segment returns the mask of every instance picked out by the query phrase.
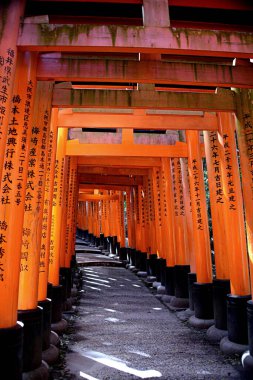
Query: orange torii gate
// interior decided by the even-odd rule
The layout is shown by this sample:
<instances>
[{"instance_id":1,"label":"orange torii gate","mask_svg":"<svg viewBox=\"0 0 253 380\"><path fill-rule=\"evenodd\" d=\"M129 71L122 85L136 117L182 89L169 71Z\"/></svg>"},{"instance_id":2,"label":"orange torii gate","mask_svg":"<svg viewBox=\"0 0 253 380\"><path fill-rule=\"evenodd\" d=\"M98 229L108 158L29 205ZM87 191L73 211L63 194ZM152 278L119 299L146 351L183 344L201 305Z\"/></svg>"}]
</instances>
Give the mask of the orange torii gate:
<instances>
[{"instance_id":1,"label":"orange torii gate","mask_svg":"<svg viewBox=\"0 0 253 380\"><path fill-rule=\"evenodd\" d=\"M247 343L247 324L249 328L250 358L253 353L251 289L252 279L252 92L252 67L249 61L253 53L253 36L251 32L227 26L227 30L194 29L185 22L174 25L175 20L170 20L170 6L178 6L176 0L167 1L131 0L143 6L143 19L140 26L130 25L94 25L50 23L48 16L26 17L25 1L11 0L0 5L0 96L0 146L2 154L0 160L1 185L0 222L0 310L1 322L0 337L5 341L0 356L2 370L12 370L10 377L20 379L22 371L20 357L9 345L8 336L20 341L21 327L17 322L17 308L29 301L34 309L37 302L30 294L40 292L39 301L45 301L45 284L47 277L60 292L54 299L53 305L59 304L61 288L59 280L60 268L69 269L70 259L74 249L78 184L80 189L92 189L96 186L110 196L118 195L121 203L113 199L104 199L102 208L107 220L118 219L116 224L111 223L107 233L119 235L122 241L122 194L126 192L129 234L132 249L159 251L170 269L180 264L191 264L191 275L196 271L197 279L193 287L194 297L195 319L211 318L213 280L202 168L202 158L207 155L207 170L209 179L217 280L215 286L222 284L223 299L219 301L223 308L222 316L214 311L216 328L222 331L225 310L224 306L230 280L231 294L228 299L228 339L220 345L225 351L227 343ZM22 228L27 234L30 219L26 217L25 206L34 193L22 185L33 187L33 182L26 179L30 137L32 130L31 119L39 112L44 96L34 104L37 79L39 87L54 81L70 82L54 84L52 103L48 97L48 116L53 108L68 108L59 112L57 127L121 128L121 143L85 144L73 140L67 142L65 154L63 142L58 142L55 173L53 158L50 176L44 175L39 184L40 198L46 202L39 213L38 234L31 244L37 243L32 281L35 287L28 292L17 290L28 286L25 258L25 251L21 250ZM173 181L168 160L174 160L178 169L175 189L177 202L186 209L181 222L188 221L183 233L194 242L189 248L189 262L183 254L178 258L171 250L178 240L170 224L173 220L173 203L169 202ZM187 138L172 145L136 143L133 129L186 130ZM241 193L234 133L235 116L242 175L243 194ZM228 0L227 9L252 11L252 5L236 4ZM52 234L50 241L44 235L46 214L53 222L46 234ZM100 217L98 204L94 199L88 202L94 214ZM56 151L56 137L51 146L45 146L43 155L49 160L49 149ZM176 114L170 111L202 112L201 116ZM128 109L129 113L115 112L109 115L102 112L109 109ZM223 251L220 228L222 224L226 243ZM36 151L36 139L33 135L30 155ZM199 143L199 133L205 129L204 145ZM147 232L151 230L153 220L157 230L151 238ZM42 284L38 266L46 270ZM37 249L46 245L46 254L38 254ZM90 225L98 235L98 227L92 219ZM169 245L162 236L165 231L170 235ZM110 173L104 169L96 171L93 167L105 168L106 164L110 166ZM67 132L59 128L58 141ZM78 58L67 56L69 52L78 53ZM101 183L97 179L106 175L108 180ZM245 209L246 232L244 228L243 205ZM77 86L74 81L91 83ZM43 168L36 165L36 174ZM215 302L219 292L214 291ZM248 304L248 322L245 314ZM240 337L235 330L244 332ZM204 4L212 9L216 5ZM225 257L229 258L225 269ZM218 8L225 7L222 1ZM65 230L68 239L63 238Z\"/></svg>"}]
</instances>

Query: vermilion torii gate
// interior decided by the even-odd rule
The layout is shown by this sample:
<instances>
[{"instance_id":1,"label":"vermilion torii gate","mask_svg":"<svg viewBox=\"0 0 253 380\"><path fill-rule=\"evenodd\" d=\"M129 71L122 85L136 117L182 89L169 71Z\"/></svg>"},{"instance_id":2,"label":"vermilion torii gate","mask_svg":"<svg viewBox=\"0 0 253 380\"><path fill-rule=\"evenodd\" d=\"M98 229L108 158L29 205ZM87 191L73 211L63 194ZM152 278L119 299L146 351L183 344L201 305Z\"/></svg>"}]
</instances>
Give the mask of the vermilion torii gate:
<instances>
[{"instance_id":1,"label":"vermilion torii gate","mask_svg":"<svg viewBox=\"0 0 253 380\"><path fill-rule=\"evenodd\" d=\"M221 341L221 350L243 352L250 348L243 365L249 365L253 355L252 316L252 284L253 174L252 65L249 60L253 57L253 33L251 25L239 23L253 13L253 6L246 1L236 2L230 0L206 1L200 7L195 0L115 0L109 3L105 0L89 1L96 7L111 7L112 17L98 20L95 13L87 18L87 0L73 1L11 0L0 4L0 166L1 183L0 194L0 334L2 342L0 357L1 369L15 380L32 371L39 371L47 379L47 370L40 362L50 348L50 323L44 323L52 308L52 327L56 332L65 326L61 313L62 286L59 275L68 280L74 251L76 225L96 237L117 237L117 250L124 261L130 255L133 264L143 266L147 261L150 271L156 261L157 274L173 307L189 308L186 313L194 326L203 327L211 326L208 332L209 339ZM215 279L212 269L210 240L202 160L206 158L209 188L215 263ZM215 10L225 15L223 22L201 21L201 10ZM199 12L200 20L182 20L174 15L186 10ZM60 3L74 7L74 15L60 14ZM129 14L118 16L113 4L128 6ZM125 243L124 204L127 212L128 248ZM142 10L142 16L131 17L132 9ZM64 287L65 299L70 296L70 288ZM232 18L234 12L238 13L238 23ZM52 301L48 300L48 281ZM107 128L115 129L114 133L108 133ZM39 332L43 323L43 337Z\"/></svg>"}]
</instances>

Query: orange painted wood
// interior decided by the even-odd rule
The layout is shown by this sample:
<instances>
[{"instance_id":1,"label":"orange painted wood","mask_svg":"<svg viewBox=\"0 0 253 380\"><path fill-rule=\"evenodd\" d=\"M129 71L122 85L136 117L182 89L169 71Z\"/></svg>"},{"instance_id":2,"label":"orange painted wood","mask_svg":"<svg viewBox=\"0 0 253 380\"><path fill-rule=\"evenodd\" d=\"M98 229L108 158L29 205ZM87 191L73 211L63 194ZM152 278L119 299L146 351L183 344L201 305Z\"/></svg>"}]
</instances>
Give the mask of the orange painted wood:
<instances>
[{"instance_id":1,"label":"orange painted wood","mask_svg":"<svg viewBox=\"0 0 253 380\"><path fill-rule=\"evenodd\" d=\"M180 159L171 159L172 180L173 186L174 210L174 220L175 226L174 230L175 236L175 265L188 265L189 263L188 241L187 226L187 222L185 209L184 194L182 179L182 175Z\"/></svg>"},{"instance_id":2,"label":"orange painted wood","mask_svg":"<svg viewBox=\"0 0 253 380\"><path fill-rule=\"evenodd\" d=\"M188 247L187 247L189 255L190 261L191 274L192 273L196 273L196 260L194 246L193 224L191 201L189 182L188 161L187 159L181 158L180 161L181 165L182 177L183 195L184 199L185 211L187 223Z\"/></svg>"},{"instance_id":3,"label":"orange painted wood","mask_svg":"<svg viewBox=\"0 0 253 380\"><path fill-rule=\"evenodd\" d=\"M24 19L18 40L18 47L24 50L47 51L83 51L123 52L152 53L155 49L155 53L210 56L243 57L251 58L253 54L253 48L250 38L251 34L244 32L232 32L226 31L225 36L223 31L199 29L154 27L149 27L139 28L136 34L136 27L130 26L114 26L113 31L110 25L97 25L87 26L83 31L83 25L77 25L69 24L64 26L55 24L39 24L26 23ZM71 32L74 38L70 36ZM229 40L229 44L225 43Z\"/></svg>"},{"instance_id":4,"label":"orange painted wood","mask_svg":"<svg viewBox=\"0 0 253 380\"><path fill-rule=\"evenodd\" d=\"M144 177L144 188L143 186L144 194L144 208L145 228L144 232L145 234L145 240L146 244L145 251L149 255L152 251L152 243L153 239L152 232L153 234L152 227L152 221L151 223L152 217L152 210L150 206L150 180L147 175L147 177Z\"/></svg>"},{"instance_id":5,"label":"orange painted wood","mask_svg":"<svg viewBox=\"0 0 253 380\"><path fill-rule=\"evenodd\" d=\"M143 90L136 91L110 90L79 90L56 88L54 92L53 103L53 107L66 108L72 107L81 108L128 108L143 109L147 108L152 109L167 109L215 111L235 111L236 107L233 93L229 90L221 90L214 94L204 93L170 92Z\"/></svg>"},{"instance_id":6,"label":"orange painted wood","mask_svg":"<svg viewBox=\"0 0 253 380\"><path fill-rule=\"evenodd\" d=\"M61 57L62 58L48 58L42 56L39 60L38 65L37 76L38 80L76 81L95 82L102 82L105 84L109 82L155 83L159 84L196 86L239 87L247 88L252 87L252 67L247 67L224 65L220 65L212 63L202 63L170 62L153 60L145 61L120 60L86 59L82 60L78 59Z\"/></svg>"},{"instance_id":7,"label":"orange painted wood","mask_svg":"<svg viewBox=\"0 0 253 380\"><path fill-rule=\"evenodd\" d=\"M253 159L252 151L253 131L252 104L252 91L241 90L237 92L238 106L238 110L236 116L236 127L239 149L241 170L242 172L242 181L243 195L245 214L247 238L247 243L250 269L251 293L253 288L253 201L253 179L252 175Z\"/></svg>"},{"instance_id":8,"label":"orange painted wood","mask_svg":"<svg viewBox=\"0 0 253 380\"><path fill-rule=\"evenodd\" d=\"M106 237L110 235L109 230L109 201L103 201L104 209L104 225L103 232L105 237Z\"/></svg>"},{"instance_id":9,"label":"orange painted wood","mask_svg":"<svg viewBox=\"0 0 253 380\"><path fill-rule=\"evenodd\" d=\"M19 277L20 273L21 245L22 241L25 237L23 229L24 208L29 150L30 139L32 128L32 116L36 85L36 67L37 61L36 56L28 54L20 54L17 64L17 74L21 80L15 82L12 98L12 111L7 134L7 143L4 152L4 163L1 181L0 194L1 203L0 208L0 266L1 270L0 277L0 328L15 326L17 319ZM30 102L29 108L25 106L26 100ZM15 240L13 237L13 231L15 231ZM23 119L26 118L25 124Z\"/></svg>"},{"instance_id":10,"label":"orange painted wood","mask_svg":"<svg viewBox=\"0 0 253 380\"><path fill-rule=\"evenodd\" d=\"M152 173L152 179L153 191L154 203L155 219L156 239L157 253L158 257L166 258L164 256L163 238L162 221L162 210L161 199L160 178L160 169L158 168L153 168Z\"/></svg>"},{"instance_id":11,"label":"orange painted wood","mask_svg":"<svg viewBox=\"0 0 253 380\"><path fill-rule=\"evenodd\" d=\"M107 195L97 194L85 194L79 193L79 198L78 196L79 201L86 201L90 200L100 202L98 201L107 200L117 200L119 199L119 195L116 194L111 196Z\"/></svg>"},{"instance_id":12,"label":"orange painted wood","mask_svg":"<svg viewBox=\"0 0 253 380\"><path fill-rule=\"evenodd\" d=\"M131 199L131 208L132 212L131 212L133 224L132 222L132 248L136 248L137 236L137 231L136 226L137 222L136 217L136 204L135 193L136 189L135 187L131 187L130 193Z\"/></svg>"},{"instance_id":13,"label":"orange painted wood","mask_svg":"<svg viewBox=\"0 0 253 380\"><path fill-rule=\"evenodd\" d=\"M217 132L210 132L204 131L204 137L206 156L208 175L208 181L210 196L210 200L212 220L212 224L214 243L215 264L216 270L216 277L219 279L230 279L229 271L229 267L228 263L230 258L230 249L227 243L230 238L228 234L228 228L227 223L229 220L228 215L226 218L227 208L228 206L229 208L228 199L224 194L224 181L227 181L222 177L221 160L220 154L221 148Z\"/></svg>"},{"instance_id":14,"label":"orange painted wood","mask_svg":"<svg viewBox=\"0 0 253 380\"><path fill-rule=\"evenodd\" d=\"M220 153L221 157L221 167L224 180L224 196L227 200L228 204L227 211L227 224L228 228L227 233L228 240L227 240L229 256L229 267L231 290L231 294L241 296L250 294L249 270L247 252L245 226L244 228L243 202L241 188L236 150L236 145L234 133L234 127L235 127L231 113L220 113L218 116L220 125L219 140L222 144L222 148Z\"/></svg>"},{"instance_id":15,"label":"orange painted wood","mask_svg":"<svg viewBox=\"0 0 253 380\"><path fill-rule=\"evenodd\" d=\"M67 231L67 211L70 199L69 198L69 194L70 172L70 157L65 157L64 168L64 181L63 185L62 204L61 222L60 247L60 268L66 267L65 266L65 258L67 254L68 250L68 245L69 231Z\"/></svg>"},{"instance_id":16,"label":"orange painted wood","mask_svg":"<svg viewBox=\"0 0 253 380\"><path fill-rule=\"evenodd\" d=\"M58 125L60 127L75 128L123 128L122 133L122 139L127 143L133 143L133 137L131 133L129 137L126 136L127 130L132 129L171 130L178 129L183 130L187 129L208 130L217 130L218 128L216 114L208 113L203 116L185 115L169 115L171 114L163 115L152 114L136 115L125 115L109 114L111 115L82 113L65 114L59 114Z\"/></svg>"},{"instance_id":17,"label":"orange painted wood","mask_svg":"<svg viewBox=\"0 0 253 380\"><path fill-rule=\"evenodd\" d=\"M104 185L98 184L100 185L92 184L80 184L79 186L82 191L85 190L93 190L97 188L98 187L102 190L108 190L123 191L127 190L127 189L132 186L124 185Z\"/></svg>"},{"instance_id":18,"label":"orange painted wood","mask_svg":"<svg viewBox=\"0 0 253 380\"><path fill-rule=\"evenodd\" d=\"M80 174L84 173L87 174L114 175L114 176L119 175L126 176L124 175L133 176L143 176L148 175L148 169L130 168L122 168L106 167L94 166L96 167L84 166L79 166L78 169L78 173Z\"/></svg>"},{"instance_id":19,"label":"orange painted wood","mask_svg":"<svg viewBox=\"0 0 253 380\"><path fill-rule=\"evenodd\" d=\"M126 168L124 167L133 168L149 168L155 166L161 166L161 161L160 157L156 158L152 157L121 157L119 163L119 158L117 157L109 157L103 156L99 157L96 156L92 157L78 157L78 165L95 166L107 167Z\"/></svg>"},{"instance_id":20,"label":"orange painted wood","mask_svg":"<svg viewBox=\"0 0 253 380\"><path fill-rule=\"evenodd\" d=\"M145 189L143 185L142 186L138 186L139 196L139 203L140 223L141 239L140 250L143 252L147 252L147 248L149 245L147 237L147 230L146 213L145 206L146 202L145 199L147 195L145 192Z\"/></svg>"},{"instance_id":21,"label":"orange painted wood","mask_svg":"<svg viewBox=\"0 0 253 380\"><path fill-rule=\"evenodd\" d=\"M68 250L68 255L67 259L65 263L65 266L69 268L71 265L71 261L72 257L76 256L75 248L76 240L77 217L78 194L79 193L78 182L77 163L77 159L74 166L73 176L74 176L73 196L72 211L71 221L70 236L71 245L68 246L69 252Z\"/></svg>"},{"instance_id":22,"label":"orange painted wood","mask_svg":"<svg viewBox=\"0 0 253 380\"><path fill-rule=\"evenodd\" d=\"M0 31L1 29L0 38L0 152L4 151L6 143L9 117L12 113L11 111L12 101L12 94L14 83L15 74L17 58L17 48L16 46L18 34L20 19L23 16L25 4L25 0L16 1L12 0L7 2L3 2L0 5ZM1 176L4 159L4 155L0 153L0 178Z\"/></svg>"},{"instance_id":23,"label":"orange painted wood","mask_svg":"<svg viewBox=\"0 0 253 380\"><path fill-rule=\"evenodd\" d=\"M155 214L154 197L153 184L152 175L152 171L150 168L149 173L147 180L148 192L148 205L149 209L150 227L150 243L151 245L149 254L150 253L155 253L157 250L156 228L155 225Z\"/></svg>"},{"instance_id":24,"label":"orange painted wood","mask_svg":"<svg viewBox=\"0 0 253 380\"><path fill-rule=\"evenodd\" d=\"M194 247L195 251L197 282L202 283L212 283L212 278L211 255L209 233L207 215L206 201L203 175L202 160L200 152L199 135L198 131L186 131L186 135L189 154L188 163L189 177L191 200L193 223Z\"/></svg>"},{"instance_id":25,"label":"orange painted wood","mask_svg":"<svg viewBox=\"0 0 253 380\"><path fill-rule=\"evenodd\" d=\"M50 254L49 263L49 281L55 286L59 286L59 274L60 260L61 224L63 195L64 173L64 161L67 135L66 130L62 129L58 130L57 146L55 168L54 185L53 198L52 211L51 234Z\"/></svg>"},{"instance_id":26,"label":"orange painted wood","mask_svg":"<svg viewBox=\"0 0 253 380\"><path fill-rule=\"evenodd\" d=\"M37 86L34 109L33 122L30 145L26 189L23 228L23 235L21 251L21 256L18 305L18 310L25 310L34 309L37 307L41 247L42 224L44 204L45 184L47 164L47 154L50 129L51 105L53 83L47 82L43 83L39 82Z\"/></svg>"},{"instance_id":27,"label":"orange painted wood","mask_svg":"<svg viewBox=\"0 0 253 380\"><path fill-rule=\"evenodd\" d=\"M130 190L127 190L126 193L126 208L127 222L127 226L126 230L127 230L126 236L128 240L128 247L133 247L132 229L133 218L131 206L131 201Z\"/></svg>"},{"instance_id":28,"label":"orange painted wood","mask_svg":"<svg viewBox=\"0 0 253 380\"><path fill-rule=\"evenodd\" d=\"M133 187L133 194L132 192L133 200L133 209L134 219L135 237L135 244L134 248L139 249L140 249L141 242L140 244L141 237L140 224L140 217L139 198L139 194L138 187Z\"/></svg>"},{"instance_id":29,"label":"orange painted wood","mask_svg":"<svg viewBox=\"0 0 253 380\"><path fill-rule=\"evenodd\" d=\"M186 144L177 142L175 145L155 145L133 144L88 144L80 143L75 140L68 140L67 144L66 155L73 156L97 156L98 154L102 156L119 156L132 157L136 156L143 157L187 157L188 153Z\"/></svg>"},{"instance_id":30,"label":"orange painted wood","mask_svg":"<svg viewBox=\"0 0 253 380\"><path fill-rule=\"evenodd\" d=\"M54 183L54 171L56 154L57 136L57 122L56 124L58 109L52 109L51 114L50 132L49 137L48 143L47 158L47 163L45 183L44 198L44 203L42 225L41 243L40 256L39 273L38 296L38 301L44 301L47 297L48 276L49 268L50 240L51 231L52 209L52 202Z\"/></svg>"},{"instance_id":31,"label":"orange painted wood","mask_svg":"<svg viewBox=\"0 0 253 380\"><path fill-rule=\"evenodd\" d=\"M162 159L161 184L163 192L162 197L163 197L164 219L165 220L164 231L166 250L167 266L174 266L175 264L176 253L175 240L175 219L174 212L173 191L172 187L171 164L171 159L164 158Z\"/></svg>"},{"instance_id":32,"label":"orange painted wood","mask_svg":"<svg viewBox=\"0 0 253 380\"><path fill-rule=\"evenodd\" d=\"M107 175L85 174L80 174L79 177L79 183L82 184L93 184L97 187L104 184L115 185L128 185L126 186L140 185L144 182L142 176L136 176L132 177L128 176L119 176ZM73 158L78 158L75 156L70 156Z\"/></svg>"}]
</instances>

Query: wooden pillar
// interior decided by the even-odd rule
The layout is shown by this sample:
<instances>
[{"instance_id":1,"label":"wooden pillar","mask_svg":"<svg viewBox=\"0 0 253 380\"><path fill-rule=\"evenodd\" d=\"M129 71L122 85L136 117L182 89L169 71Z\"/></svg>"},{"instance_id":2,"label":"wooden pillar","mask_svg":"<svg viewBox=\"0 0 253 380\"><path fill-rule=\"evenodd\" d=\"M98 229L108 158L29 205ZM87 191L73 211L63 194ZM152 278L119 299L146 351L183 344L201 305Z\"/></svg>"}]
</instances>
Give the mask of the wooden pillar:
<instances>
[{"instance_id":1,"label":"wooden pillar","mask_svg":"<svg viewBox=\"0 0 253 380\"><path fill-rule=\"evenodd\" d=\"M44 301L47 296L48 277L49 271L50 238L51 232L52 208L53 193L54 183L54 171L56 155L57 135L58 128L57 130L58 109L52 109L49 139L48 143L47 162L45 185L44 198L44 204L42 224L41 247L39 270L38 301Z\"/></svg>"},{"instance_id":2,"label":"wooden pillar","mask_svg":"<svg viewBox=\"0 0 253 380\"><path fill-rule=\"evenodd\" d=\"M53 284L53 286L59 286L59 278L60 258L61 226L62 208L63 194L64 172L65 151L66 147L67 135L67 129L59 128L58 131L57 146L55 166L54 184L53 195L52 214L51 233L51 237L49 267L49 282Z\"/></svg>"},{"instance_id":3,"label":"wooden pillar","mask_svg":"<svg viewBox=\"0 0 253 380\"><path fill-rule=\"evenodd\" d=\"M166 256L167 266L172 267L175 265L175 246L174 215L173 195L172 188L171 165L171 159L163 158L162 161L162 180L161 184L162 188L162 193L163 205L165 212L165 224L164 229L166 248Z\"/></svg>"},{"instance_id":4,"label":"wooden pillar","mask_svg":"<svg viewBox=\"0 0 253 380\"><path fill-rule=\"evenodd\" d=\"M136 248L136 228L136 215L135 200L135 196L134 187L132 187L130 191L130 204L131 208L132 226L131 234L132 238L132 248Z\"/></svg>"},{"instance_id":5,"label":"wooden pillar","mask_svg":"<svg viewBox=\"0 0 253 380\"><path fill-rule=\"evenodd\" d=\"M76 202L77 180L77 157L70 157L69 181L68 186L68 199L66 211L67 211L66 216L67 216L66 221L66 227L65 246L65 250L64 267L70 268L70 264L73 253L74 255L73 238L73 233L75 236L75 227L76 223L75 216Z\"/></svg>"},{"instance_id":6,"label":"wooden pillar","mask_svg":"<svg viewBox=\"0 0 253 380\"><path fill-rule=\"evenodd\" d=\"M224 194L225 179L222 174L220 151L221 151L220 143L218 139L218 135L216 131L209 132L204 130L204 137L208 176L208 181L209 187L212 222L214 245L216 276L219 279L229 279L229 254L230 250L227 244L231 238L228 234L228 228L227 223L229 220L226 216L228 204L227 205L228 199Z\"/></svg>"},{"instance_id":7,"label":"wooden pillar","mask_svg":"<svg viewBox=\"0 0 253 380\"><path fill-rule=\"evenodd\" d=\"M237 102L236 126L240 158L240 165L242 173L241 180L242 178L243 195L245 212L246 226L249 262L251 277L250 276L251 284L251 294L253 297L253 112L252 107L253 95L252 90L239 89L236 94Z\"/></svg>"},{"instance_id":8,"label":"wooden pillar","mask_svg":"<svg viewBox=\"0 0 253 380\"><path fill-rule=\"evenodd\" d=\"M125 204L125 196L123 191L121 191L119 195L119 200L120 218L120 245L123 249L125 246L125 210L124 212Z\"/></svg>"},{"instance_id":9,"label":"wooden pillar","mask_svg":"<svg viewBox=\"0 0 253 380\"><path fill-rule=\"evenodd\" d=\"M171 301L171 306L177 306L179 301L180 307L188 307L189 300L188 275L190 272L188 244L187 222L186 215L184 197L184 191L182 178L181 163L179 158L171 159L172 180L173 186L173 194L174 204L171 208L174 213L174 225L175 247L174 283L174 290L176 298Z\"/></svg>"},{"instance_id":10,"label":"wooden pillar","mask_svg":"<svg viewBox=\"0 0 253 380\"><path fill-rule=\"evenodd\" d=\"M16 68L17 56L17 40L21 16L23 16L25 4L25 0L11 0L1 2L0 7L0 152L4 152L6 143L9 118L11 114L12 101L13 89ZM0 153L0 179L2 171L4 159L4 155Z\"/></svg>"},{"instance_id":11,"label":"wooden pillar","mask_svg":"<svg viewBox=\"0 0 253 380\"><path fill-rule=\"evenodd\" d=\"M229 261L229 269L231 285L231 292L233 295L244 296L250 294L249 272L245 233L243 211L243 204L236 150L237 151L234 133L234 125L231 113L220 113L218 118L219 120L219 142L220 140L222 145L221 154L221 165L222 175L224 179L224 196L228 203L227 212L228 239Z\"/></svg>"},{"instance_id":12,"label":"wooden pillar","mask_svg":"<svg viewBox=\"0 0 253 380\"><path fill-rule=\"evenodd\" d=\"M181 158L180 161L181 162L182 178L183 193L185 210L186 218L188 242L188 249L190 261L191 273L196 273L196 260L194 247L193 226L191 200L189 182L188 161L188 159Z\"/></svg>"},{"instance_id":13,"label":"wooden pillar","mask_svg":"<svg viewBox=\"0 0 253 380\"><path fill-rule=\"evenodd\" d=\"M251 291L251 299L247 303L247 325L248 329L249 351L243 354L242 361L243 366L252 370L253 342L253 321L252 317L253 303L252 299L253 295L253 111L252 107L253 95L252 90L241 89L237 89L236 92L237 105L236 120L236 126L240 160L240 166L242 174L242 183L244 204L246 227L248 252L250 273Z\"/></svg>"},{"instance_id":14,"label":"wooden pillar","mask_svg":"<svg viewBox=\"0 0 253 380\"><path fill-rule=\"evenodd\" d=\"M144 208L145 228L145 232L144 230L145 236L145 240L146 244L144 252L148 252L146 253L149 254L151 253L152 240L151 221L150 209L149 198L149 188L148 177L144 177L143 179L144 183Z\"/></svg>"},{"instance_id":15,"label":"wooden pillar","mask_svg":"<svg viewBox=\"0 0 253 380\"><path fill-rule=\"evenodd\" d=\"M74 182L73 191L72 214L72 221L70 231L70 237L72 244L69 248L70 251L68 253L67 263L65 263L65 265L67 264L69 268L71 265L71 260L73 256L75 256L76 233L77 227L77 206L78 202L79 186L79 182L77 164L77 158L75 158L73 164L73 184Z\"/></svg>"},{"instance_id":16,"label":"wooden pillar","mask_svg":"<svg viewBox=\"0 0 253 380\"><path fill-rule=\"evenodd\" d=\"M195 320L194 318L205 320L213 320L213 307L212 284L212 270L209 232L204 182L202 160L199 137L199 131L186 130L186 135L188 150L188 160L189 178L192 207L193 227L194 245L196 261L196 270L197 282L193 285L194 295L194 305L195 315L190 318L190 322L194 324Z\"/></svg>"},{"instance_id":17,"label":"wooden pillar","mask_svg":"<svg viewBox=\"0 0 253 380\"><path fill-rule=\"evenodd\" d=\"M134 187L133 197L134 203L135 224L136 238L136 244L135 248L138 250L140 250L141 244L141 226L140 211L140 207L139 192L138 187Z\"/></svg>"},{"instance_id":18,"label":"wooden pillar","mask_svg":"<svg viewBox=\"0 0 253 380\"><path fill-rule=\"evenodd\" d=\"M146 233L145 229L146 225L145 218L145 206L144 197L145 199L144 187L142 186L138 186L138 190L139 196L138 195L139 202L139 206L140 224L140 243L139 250L142 252L146 252Z\"/></svg>"},{"instance_id":19,"label":"wooden pillar","mask_svg":"<svg viewBox=\"0 0 253 380\"><path fill-rule=\"evenodd\" d=\"M156 232L155 223L155 216L154 197L153 187L152 176L152 171L150 171L150 173L148 175L148 180L147 178L148 186L148 202L150 221L150 230L149 228L150 234L150 243L151 245L149 254L150 253L155 253L157 250Z\"/></svg>"},{"instance_id":20,"label":"wooden pillar","mask_svg":"<svg viewBox=\"0 0 253 380\"><path fill-rule=\"evenodd\" d=\"M182 178L181 169L180 159L178 158L176 159L171 159L172 174L173 188L174 206L175 238L176 247L175 264L178 265L184 265L189 264L188 251L188 242L186 221L185 206L183 192Z\"/></svg>"},{"instance_id":21,"label":"wooden pillar","mask_svg":"<svg viewBox=\"0 0 253 380\"><path fill-rule=\"evenodd\" d=\"M228 330L228 341L235 343L248 344L248 331L246 310L247 302L250 298L250 286L249 271L244 220L244 213L239 170L237 158L237 149L235 137L235 126L232 114L223 112L218 114L219 134L218 138L222 145L221 154L221 163L222 175L224 179L224 196L228 203L227 212L228 239L227 241L228 245L229 259L228 263L229 267L231 294L227 296ZM221 350L226 350L226 341L224 346L225 338L220 343Z\"/></svg>"},{"instance_id":22,"label":"wooden pillar","mask_svg":"<svg viewBox=\"0 0 253 380\"><path fill-rule=\"evenodd\" d=\"M160 170L157 166L157 168L153 168L152 175L153 196L154 200L155 220L156 237L157 247L157 252L158 257L163 257L163 249L162 226L161 205L160 183Z\"/></svg>"},{"instance_id":23,"label":"wooden pillar","mask_svg":"<svg viewBox=\"0 0 253 380\"><path fill-rule=\"evenodd\" d=\"M26 187L22 244L21 253L20 276L19 289L18 310L27 310L36 309L38 301L39 268L41 248L42 223L44 200L45 178L46 173L48 140L49 139L50 123L51 103L53 87L53 82L39 82L37 85L36 97L30 146Z\"/></svg>"},{"instance_id":24,"label":"wooden pillar","mask_svg":"<svg viewBox=\"0 0 253 380\"><path fill-rule=\"evenodd\" d=\"M194 241L196 264L197 282L202 283L211 283L212 281L211 254L209 236L206 201L203 174L202 159L199 140L199 133L196 131L186 131L189 160L188 158L189 172L189 178L192 206L193 225L194 233Z\"/></svg>"},{"instance_id":25,"label":"wooden pillar","mask_svg":"<svg viewBox=\"0 0 253 380\"><path fill-rule=\"evenodd\" d=\"M67 212L69 201L69 193L70 171L70 157L66 156L64 162L64 178L62 194L62 204L61 223L60 244L60 268L64 268L65 266L65 258L67 254L68 249L67 247L69 235L69 230L67 230Z\"/></svg>"},{"instance_id":26,"label":"wooden pillar","mask_svg":"<svg viewBox=\"0 0 253 380\"><path fill-rule=\"evenodd\" d=\"M126 193L126 204L127 222L127 231L128 243L128 247L133 247L132 234L132 228L133 218L131 204L131 199L130 190L127 190Z\"/></svg>"},{"instance_id":27,"label":"wooden pillar","mask_svg":"<svg viewBox=\"0 0 253 380\"><path fill-rule=\"evenodd\" d=\"M20 54L17 65L17 75L19 79L15 84L12 96L12 112L9 120L7 141L5 149L3 170L1 179L0 200L0 273L0 328L14 327L17 321L18 292L20 269L21 248L22 232L24 239L24 234L22 230L23 224L28 158L31 130L31 120L36 84L36 68L37 60L35 54L25 53Z\"/></svg>"}]
</instances>

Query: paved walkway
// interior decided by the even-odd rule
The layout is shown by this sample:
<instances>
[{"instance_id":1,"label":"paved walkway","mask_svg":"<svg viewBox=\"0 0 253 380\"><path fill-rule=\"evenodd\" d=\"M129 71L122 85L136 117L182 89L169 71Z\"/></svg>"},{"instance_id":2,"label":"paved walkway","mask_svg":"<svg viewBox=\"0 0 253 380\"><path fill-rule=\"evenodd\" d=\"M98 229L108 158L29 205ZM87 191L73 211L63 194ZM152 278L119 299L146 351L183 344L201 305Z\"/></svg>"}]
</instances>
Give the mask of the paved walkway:
<instances>
[{"instance_id":1,"label":"paved walkway","mask_svg":"<svg viewBox=\"0 0 253 380\"><path fill-rule=\"evenodd\" d=\"M136 275L123 267L95 266L84 266L82 270L84 279L83 286L84 291L77 309L67 341L68 351L66 355L67 376L58 379L78 379L99 380L164 379L182 380L207 379L209 380L245 379L241 372L238 359L225 357L220 351L218 347L210 345L205 339L205 333L194 329L179 320L174 313L168 310L143 283ZM89 253L85 260L93 254Z\"/></svg>"}]
</instances>

